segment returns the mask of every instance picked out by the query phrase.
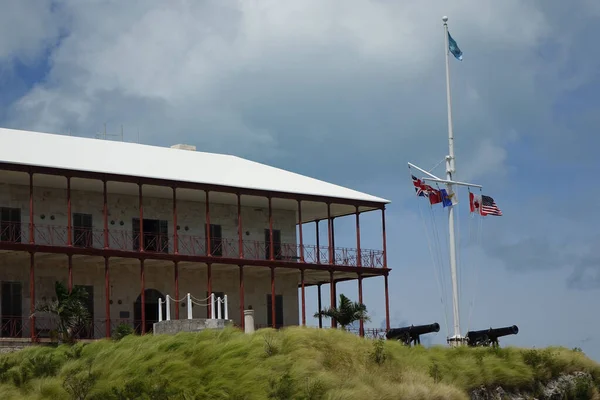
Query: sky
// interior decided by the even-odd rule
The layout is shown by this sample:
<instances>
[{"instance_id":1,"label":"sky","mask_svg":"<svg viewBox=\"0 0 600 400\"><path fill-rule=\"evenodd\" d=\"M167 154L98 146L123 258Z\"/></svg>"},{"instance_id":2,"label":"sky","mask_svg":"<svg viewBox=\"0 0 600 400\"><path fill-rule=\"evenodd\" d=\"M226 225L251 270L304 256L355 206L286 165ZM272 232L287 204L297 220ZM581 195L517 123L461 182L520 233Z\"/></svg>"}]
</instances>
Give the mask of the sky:
<instances>
[{"instance_id":1,"label":"sky","mask_svg":"<svg viewBox=\"0 0 600 400\"><path fill-rule=\"evenodd\" d=\"M600 2L595 0L467 1L398 2L389 0L221 1L145 1L55 0L51 2L0 0L0 127L92 137L106 129L109 136L123 134L126 141L165 146L180 143L195 144L199 150L233 154L390 199L386 213L391 325L440 323L442 330L423 339L429 344L444 344L451 321L445 209L428 207L425 200L415 197L406 162L432 170L448 153L443 29L441 16L448 15L450 32L463 52L463 61L450 60L457 179L482 185L503 211L503 217L470 217L466 190L460 191L458 208L462 331L518 324L520 334L503 339L500 344L533 347L552 345L580 348L600 362L600 256L592 250L600 238L594 200L600 193L594 182L600 173L597 157L599 121L600 53L594 50L599 32ZM370 327L386 326L382 277L364 280L364 300L371 316ZM363 214L361 229L363 247L381 248L380 213ZM350 217L336 221L336 246L355 247L354 220ZM357 301L356 281L338 284L338 291ZM316 288L308 288L308 316L316 311ZM440 240L431 257L429 237L436 231ZM443 164L432 171L443 176ZM446 264L433 264L439 254Z\"/></svg>"}]
</instances>

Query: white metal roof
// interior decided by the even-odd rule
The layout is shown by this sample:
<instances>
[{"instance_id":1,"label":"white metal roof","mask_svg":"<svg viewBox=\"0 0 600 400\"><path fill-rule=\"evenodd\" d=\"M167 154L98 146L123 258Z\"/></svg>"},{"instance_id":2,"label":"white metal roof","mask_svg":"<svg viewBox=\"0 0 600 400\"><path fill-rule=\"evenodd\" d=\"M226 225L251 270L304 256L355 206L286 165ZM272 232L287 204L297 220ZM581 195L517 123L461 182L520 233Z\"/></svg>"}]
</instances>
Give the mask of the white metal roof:
<instances>
[{"instance_id":1,"label":"white metal roof","mask_svg":"<svg viewBox=\"0 0 600 400\"><path fill-rule=\"evenodd\" d=\"M177 149L132 143L0 128L0 162L46 167L159 179L242 188L330 197L389 204L388 200L340 186L235 156Z\"/></svg>"}]
</instances>

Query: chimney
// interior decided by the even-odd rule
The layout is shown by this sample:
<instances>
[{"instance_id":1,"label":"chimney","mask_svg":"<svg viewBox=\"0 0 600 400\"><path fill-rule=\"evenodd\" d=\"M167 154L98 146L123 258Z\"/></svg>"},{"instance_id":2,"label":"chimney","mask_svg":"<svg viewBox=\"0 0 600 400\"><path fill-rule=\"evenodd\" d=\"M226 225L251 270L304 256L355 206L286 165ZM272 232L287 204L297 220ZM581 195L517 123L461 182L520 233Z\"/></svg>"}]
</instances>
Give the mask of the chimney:
<instances>
[{"instance_id":1,"label":"chimney","mask_svg":"<svg viewBox=\"0 0 600 400\"><path fill-rule=\"evenodd\" d=\"M171 148L176 149L192 151L196 151L196 146L192 145L182 144L174 144L176 145L172 145Z\"/></svg>"}]
</instances>

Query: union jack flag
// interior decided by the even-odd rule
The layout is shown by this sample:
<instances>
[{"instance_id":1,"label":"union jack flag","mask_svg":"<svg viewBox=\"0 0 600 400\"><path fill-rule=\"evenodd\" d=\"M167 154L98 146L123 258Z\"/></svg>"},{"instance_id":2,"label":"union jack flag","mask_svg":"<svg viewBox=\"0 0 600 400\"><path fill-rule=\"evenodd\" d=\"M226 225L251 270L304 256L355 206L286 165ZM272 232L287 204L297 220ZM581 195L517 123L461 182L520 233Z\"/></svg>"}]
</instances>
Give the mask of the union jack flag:
<instances>
[{"instance_id":1,"label":"union jack flag","mask_svg":"<svg viewBox=\"0 0 600 400\"><path fill-rule=\"evenodd\" d=\"M442 202L440 191L424 183L419 179L413 175L411 175L415 189L416 195L420 197L424 197L428 198L431 204L436 204Z\"/></svg>"}]
</instances>

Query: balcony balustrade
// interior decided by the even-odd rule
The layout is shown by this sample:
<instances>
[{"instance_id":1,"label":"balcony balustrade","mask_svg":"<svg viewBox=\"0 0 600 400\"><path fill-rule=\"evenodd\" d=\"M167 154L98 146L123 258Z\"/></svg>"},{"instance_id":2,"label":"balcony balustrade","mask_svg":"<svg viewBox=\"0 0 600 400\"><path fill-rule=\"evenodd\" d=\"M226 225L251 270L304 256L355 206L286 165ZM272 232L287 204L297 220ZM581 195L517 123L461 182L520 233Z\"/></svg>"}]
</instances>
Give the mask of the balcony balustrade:
<instances>
[{"instance_id":1,"label":"balcony balustrade","mask_svg":"<svg viewBox=\"0 0 600 400\"><path fill-rule=\"evenodd\" d=\"M240 257L239 238L210 237L210 256L232 259L263 260L270 260L270 243L264 241L242 240L242 257ZM274 260L300 262L302 253L306 264L329 264L329 247L325 246L291 244L280 242L273 242ZM384 254L382 250L361 249L360 254L355 248L334 247L333 252L333 264L341 266L359 266L358 260L360 255L361 266L368 268L384 268ZM44 225L34 225L34 241L36 245L55 246L69 246L68 228L64 226ZM108 228L108 249L135 252L140 251L140 234L132 231ZM71 243L72 247L101 249L105 249L105 237L103 229L91 229L72 227L72 239ZM178 254L192 256L209 256L206 236L178 234ZM17 243L29 243L29 223L0 222L0 242ZM144 252L153 252L174 254L174 235L165 235L144 232L142 240Z\"/></svg>"}]
</instances>

